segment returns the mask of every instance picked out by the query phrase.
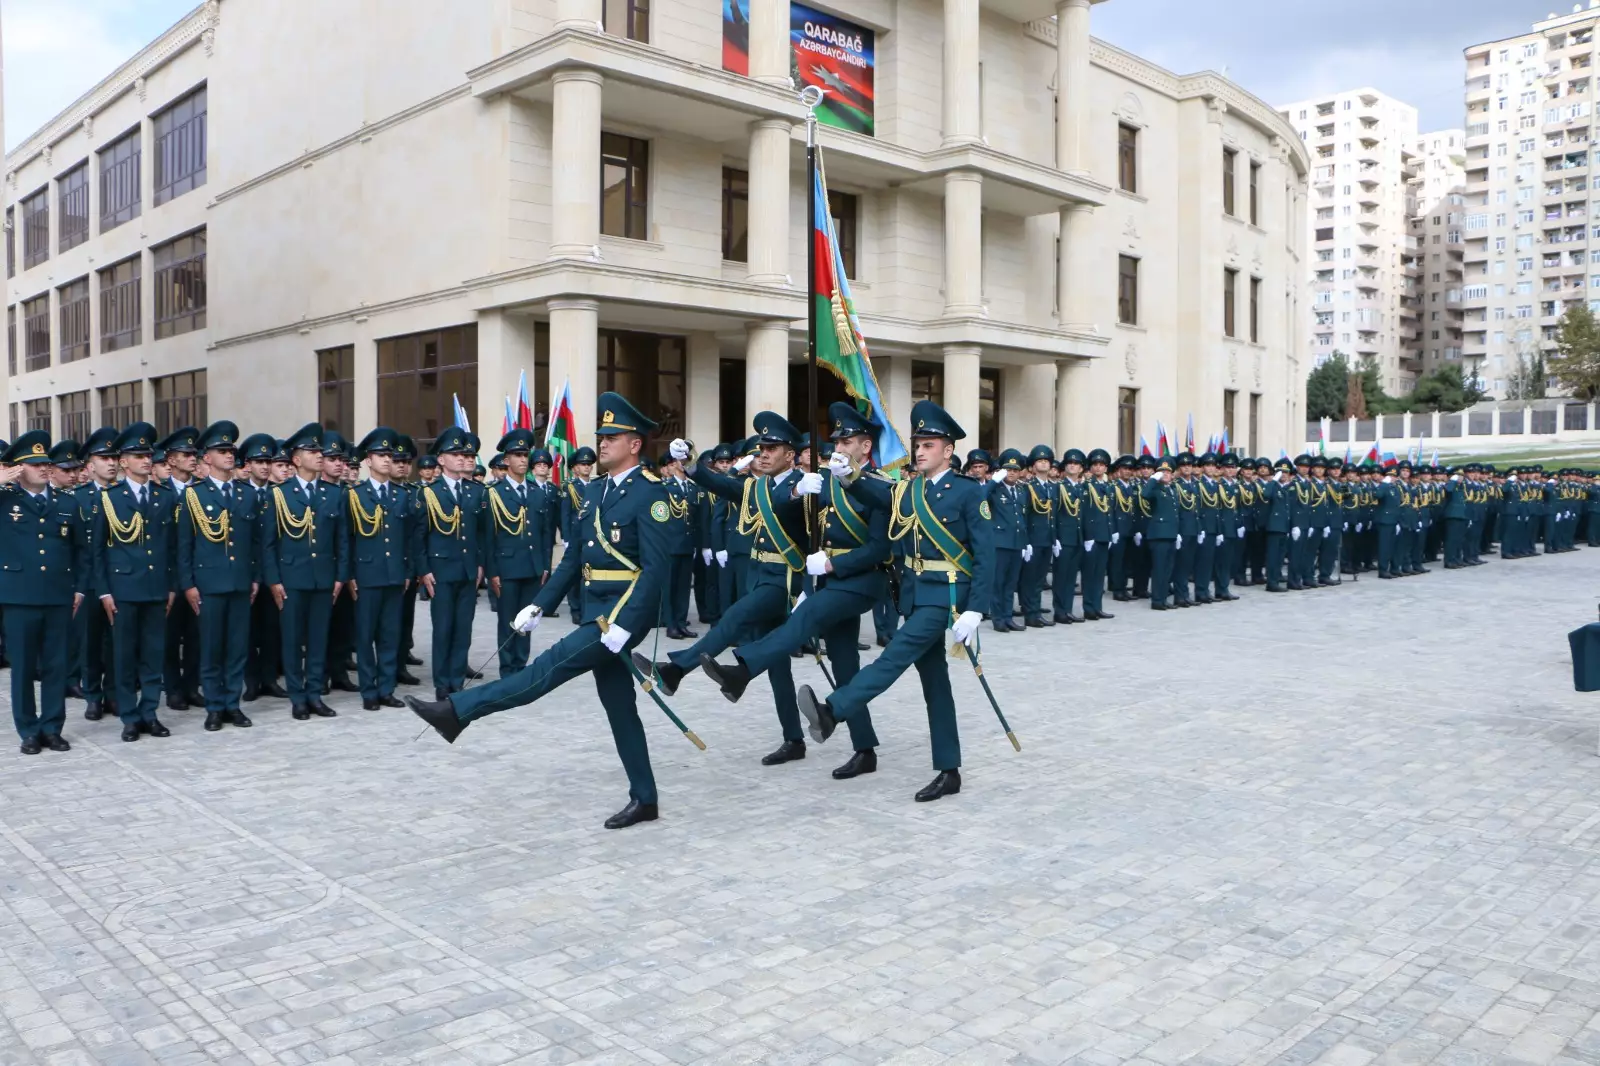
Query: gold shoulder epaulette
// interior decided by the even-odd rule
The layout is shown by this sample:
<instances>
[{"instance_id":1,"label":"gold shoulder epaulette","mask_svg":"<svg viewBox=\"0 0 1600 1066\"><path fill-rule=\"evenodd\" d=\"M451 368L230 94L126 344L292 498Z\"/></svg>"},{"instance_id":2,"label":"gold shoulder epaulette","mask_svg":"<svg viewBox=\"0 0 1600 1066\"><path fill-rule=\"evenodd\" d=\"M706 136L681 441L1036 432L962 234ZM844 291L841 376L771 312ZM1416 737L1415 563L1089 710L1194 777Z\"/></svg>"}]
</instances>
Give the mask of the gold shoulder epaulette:
<instances>
[{"instance_id":1,"label":"gold shoulder epaulette","mask_svg":"<svg viewBox=\"0 0 1600 1066\"><path fill-rule=\"evenodd\" d=\"M660 477L649 470L641 468L641 476L647 480L653 482L658 483L661 481Z\"/></svg>"}]
</instances>

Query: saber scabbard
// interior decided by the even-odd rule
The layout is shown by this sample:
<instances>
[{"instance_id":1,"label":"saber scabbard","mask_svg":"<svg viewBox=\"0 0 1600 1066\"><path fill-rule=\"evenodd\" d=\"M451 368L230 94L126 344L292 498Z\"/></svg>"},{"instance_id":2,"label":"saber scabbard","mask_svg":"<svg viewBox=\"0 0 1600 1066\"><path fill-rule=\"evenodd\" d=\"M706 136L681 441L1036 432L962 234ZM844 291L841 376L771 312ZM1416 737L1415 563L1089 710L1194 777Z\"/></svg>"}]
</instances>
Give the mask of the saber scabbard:
<instances>
[{"instance_id":1,"label":"saber scabbard","mask_svg":"<svg viewBox=\"0 0 1600 1066\"><path fill-rule=\"evenodd\" d=\"M963 658L969 661L992 708L1015 751L1020 752L1021 748L1019 740L1011 728L992 691L979 660L978 654L970 654L965 644L958 642L951 648L951 656L955 658Z\"/></svg>"}]
</instances>

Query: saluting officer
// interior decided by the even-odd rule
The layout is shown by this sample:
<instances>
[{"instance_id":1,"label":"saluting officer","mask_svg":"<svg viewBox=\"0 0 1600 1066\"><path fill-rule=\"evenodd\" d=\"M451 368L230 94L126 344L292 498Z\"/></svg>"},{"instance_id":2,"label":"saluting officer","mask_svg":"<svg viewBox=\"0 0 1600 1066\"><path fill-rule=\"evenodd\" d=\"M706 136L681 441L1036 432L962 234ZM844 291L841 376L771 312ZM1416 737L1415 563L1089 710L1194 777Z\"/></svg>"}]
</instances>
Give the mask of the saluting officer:
<instances>
[{"instance_id":1,"label":"saluting officer","mask_svg":"<svg viewBox=\"0 0 1600 1066\"><path fill-rule=\"evenodd\" d=\"M414 571L430 601L434 685L437 699L462 690L466 681L478 582L483 578L483 532L480 521L484 507L484 487L469 480L479 443L473 435L453 425L442 431L432 448L442 467L442 477L423 489L420 513L413 524L412 550Z\"/></svg>"},{"instance_id":2,"label":"saluting officer","mask_svg":"<svg viewBox=\"0 0 1600 1066\"><path fill-rule=\"evenodd\" d=\"M119 456L123 480L103 490L91 537L94 579L103 619L114 631L111 694L123 726L121 737L124 742L137 741L142 732L160 738L171 735L157 717L161 697L167 618L177 599L177 529L179 498L166 483L152 478L152 451L157 436L153 425L138 421L124 430L111 446Z\"/></svg>"},{"instance_id":3,"label":"saluting officer","mask_svg":"<svg viewBox=\"0 0 1600 1066\"><path fill-rule=\"evenodd\" d=\"M200 682L200 638L198 617L188 598L180 593L167 615L164 668L164 689L169 709L179 711L206 704ZM185 493L194 479L198 462L197 444L200 430L186 425L174 431L156 445L156 451L165 461L168 473L165 484L181 505Z\"/></svg>"},{"instance_id":4,"label":"saluting officer","mask_svg":"<svg viewBox=\"0 0 1600 1066\"><path fill-rule=\"evenodd\" d=\"M323 431L318 423L309 423L286 440L286 448L295 472L288 480L269 489L261 520L263 577L279 615L282 662L293 719L305 721L314 715L331 718L337 713L323 702L329 624L334 605L350 575L345 503L340 490L323 482Z\"/></svg>"},{"instance_id":5,"label":"saluting officer","mask_svg":"<svg viewBox=\"0 0 1600 1066\"><path fill-rule=\"evenodd\" d=\"M1150 597L1152 610L1167 611L1177 605L1167 601L1176 587L1174 576L1176 546L1178 539L1180 505L1176 486L1172 483L1176 462L1173 457L1163 456L1154 460L1154 465L1141 489L1141 498L1146 519L1142 539L1151 559Z\"/></svg>"},{"instance_id":6,"label":"saluting officer","mask_svg":"<svg viewBox=\"0 0 1600 1066\"><path fill-rule=\"evenodd\" d=\"M1264 549L1266 592L1285 592L1285 564L1292 524L1293 490L1290 483L1295 474L1294 464L1286 458L1282 458L1272 465L1273 477L1260 482L1259 489L1265 513L1260 520L1265 538ZM1292 561L1290 565L1289 581L1295 582Z\"/></svg>"},{"instance_id":7,"label":"saluting officer","mask_svg":"<svg viewBox=\"0 0 1600 1066\"><path fill-rule=\"evenodd\" d=\"M112 690L115 658L112 627L105 613L99 610L84 610L74 618L75 638L82 650L81 686L86 704L84 718L98 721L104 713L118 714L118 707ZM92 529L98 518L102 494L116 485L118 460L115 444L120 432L111 427L103 427L92 434L81 449L90 479L74 490L80 517L86 528ZM105 589L92 569L86 597L92 604Z\"/></svg>"},{"instance_id":8,"label":"saluting officer","mask_svg":"<svg viewBox=\"0 0 1600 1066\"><path fill-rule=\"evenodd\" d=\"M232 479L240 431L233 422L219 420L201 434L197 445L205 457L210 476L189 484L180 503L177 544L178 584L199 619L202 687L206 704L205 730L217 732L227 720L239 728L254 724L241 710L248 645L251 606L259 588L259 535L260 500L248 482Z\"/></svg>"},{"instance_id":9,"label":"saluting officer","mask_svg":"<svg viewBox=\"0 0 1600 1066\"><path fill-rule=\"evenodd\" d=\"M513 429L500 440L496 448L503 454L505 475L487 490L485 565L489 586L498 601L496 627L500 677L508 677L522 670L529 660L531 640L528 634L515 631L511 622L526 607L533 603L550 571L544 553L548 526L558 513L549 496L526 477L535 434L529 429Z\"/></svg>"},{"instance_id":10,"label":"saluting officer","mask_svg":"<svg viewBox=\"0 0 1600 1066\"><path fill-rule=\"evenodd\" d=\"M64 752L71 746L62 736L68 675L68 651L73 615L81 606L88 580L87 534L73 496L50 489L49 434L35 430L23 433L0 457L0 601L11 668L11 700L14 723L25 755L38 754L44 747ZM39 697L35 702L34 683L39 683Z\"/></svg>"},{"instance_id":11,"label":"saluting officer","mask_svg":"<svg viewBox=\"0 0 1600 1066\"><path fill-rule=\"evenodd\" d=\"M604 823L607 829L618 829L658 818L658 799L644 731L636 710L636 695L624 656L661 621L664 574L668 565L666 530L670 515L665 493L658 481L639 466L645 438L658 428L622 397L608 392L599 396L597 437L604 480L589 484L574 527L588 532L570 545L546 586L513 623L521 632L531 632L579 580L589 585L574 629L516 674L431 703L408 699L413 711L450 743L475 719L534 702L576 676L591 672L629 782L630 803Z\"/></svg>"}]
</instances>

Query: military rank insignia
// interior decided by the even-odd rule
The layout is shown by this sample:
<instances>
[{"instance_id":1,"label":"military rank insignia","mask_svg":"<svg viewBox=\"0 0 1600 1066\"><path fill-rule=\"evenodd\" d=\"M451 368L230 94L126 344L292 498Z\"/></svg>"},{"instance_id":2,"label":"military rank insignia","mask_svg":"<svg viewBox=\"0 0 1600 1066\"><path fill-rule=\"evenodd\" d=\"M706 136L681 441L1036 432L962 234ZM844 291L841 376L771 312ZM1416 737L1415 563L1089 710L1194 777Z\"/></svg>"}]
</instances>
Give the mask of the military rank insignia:
<instances>
[{"instance_id":1,"label":"military rank insignia","mask_svg":"<svg viewBox=\"0 0 1600 1066\"><path fill-rule=\"evenodd\" d=\"M652 518L658 522L664 523L669 521L669 509L666 501L657 501L651 505L650 511Z\"/></svg>"}]
</instances>

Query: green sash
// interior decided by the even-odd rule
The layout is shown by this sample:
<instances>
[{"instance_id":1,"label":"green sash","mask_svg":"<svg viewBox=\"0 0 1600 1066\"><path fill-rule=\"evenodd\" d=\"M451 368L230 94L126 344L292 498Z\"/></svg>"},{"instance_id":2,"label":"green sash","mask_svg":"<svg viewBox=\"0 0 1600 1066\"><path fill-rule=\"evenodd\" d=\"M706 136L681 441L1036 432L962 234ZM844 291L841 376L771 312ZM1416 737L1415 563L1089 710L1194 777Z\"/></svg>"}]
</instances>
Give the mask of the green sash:
<instances>
[{"instance_id":1,"label":"green sash","mask_svg":"<svg viewBox=\"0 0 1600 1066\"><path fill-rule=\"evenodd\" d=\"M770 480L764 476L753 479L757 508L763 525L790 569L797 572L805 568L805 555L789 536L776 516L772 501Z\"/></svg>"},{"instance_id":2,"label":"green sash","mask_svg":"<svg viewBox=\"0 0 1600 1066\"><path fill-rule=\"evenodd\" d=\"M845 531L860 545L865 544L870 535L868 524L853 507L844 489L836 478L829 477L830 501L833 511Z\"/></svg>"},{"instance_id":3,"label":"green sash","mask_svg":"<svg viewBox=\"0 0 1600 1066\"><path fill-rule=\"evenodd\" d=\"M965 575L970 578L972 561L970 554L966 548L939 520L933 513L926 498L926 479L918 476L913 483L911 489L913 512L922 531L947 560Z\"/></svg>"}]
</instances>

